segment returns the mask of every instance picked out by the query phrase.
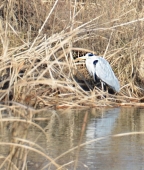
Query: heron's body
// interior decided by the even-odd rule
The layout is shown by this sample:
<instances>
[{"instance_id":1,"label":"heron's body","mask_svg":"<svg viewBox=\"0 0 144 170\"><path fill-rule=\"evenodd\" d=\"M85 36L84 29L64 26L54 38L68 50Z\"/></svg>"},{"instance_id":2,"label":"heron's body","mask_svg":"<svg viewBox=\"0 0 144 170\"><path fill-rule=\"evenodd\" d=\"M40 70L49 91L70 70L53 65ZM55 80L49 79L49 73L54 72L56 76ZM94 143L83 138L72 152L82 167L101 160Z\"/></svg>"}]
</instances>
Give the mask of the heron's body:
<instances>
[{"instance_id":1,"label":"heron's body","mask_svg":"<svg viewBox=\"0 0 144 170\"><path fill-rule=\"evenodd\" d=\"M94 81L97 81L97 78L101 80L103 84L104 83L105 83L113 89L114 91L119 92L120 90L120 86L119 82L114 73L109 63L108 62L108 61L101 57L97 56L96 56L93 54L89 53L87 54L81 58L86 59L86 66L88 71L91 76L93 76Z\"/></svg>"}]
</instances>

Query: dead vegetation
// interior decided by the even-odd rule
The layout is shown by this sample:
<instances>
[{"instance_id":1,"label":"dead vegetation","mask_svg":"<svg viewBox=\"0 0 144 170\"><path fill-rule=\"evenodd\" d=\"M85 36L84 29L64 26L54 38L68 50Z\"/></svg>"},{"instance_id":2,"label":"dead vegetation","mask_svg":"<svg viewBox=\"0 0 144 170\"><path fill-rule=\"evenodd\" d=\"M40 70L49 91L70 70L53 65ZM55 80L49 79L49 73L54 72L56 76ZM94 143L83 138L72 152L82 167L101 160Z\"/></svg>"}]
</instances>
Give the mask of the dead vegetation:
<instances>
[{"instance_id":1,"label":"dead vegetation","mask_svg":"<svg viewBox=\"0 0 144 170\"><path fill-rule=\"evenodd\" d=\"M21 1L15 0L8 1L4 0L0 2L0 88L1 114L1 132L5 132L5 138L1 137L0 147L2 148L0 168L11 169L29 169L30 164L29 159L37 154L38 159L36 163L40 163L39 159L43 159L45 168L53 165L55 169L62 169L65 165L59 165L57 160L64 156L62 155L54 159L50 157L49 153L46 153L45 146L40 146L37 141L42 137L46 140L50 139L49 132L53 129L53 117L56 116L55 110L47 110L44 117L38 117L39 110L36 109L47 107L57 109L64 108L108 106L144 106L143 90L144 86L143 51L144 10L142 1L126 1L110 0L106 1L100 0L95 2L94 0L77 1L57 0L54 1L46 0ZM97 87L89 76L84 64L75 63L74 59L88 52L93 52L98 55L104 56L110 63L114 71L120 82L121 90L119 94L108 94ZM119 134L112 137L126 135L140 134L144 132L135 132L130 134ZM32 135L36 132L36 138L32 139L28 137L28 132ZM50 127L44 125L44 120L50 120ZM100 139L96 138L95 140L101 140L107 137ZM77 146L70 151L79 148ZM80 147L86 145L81 143ZM5 113L10 113L7 117ZM35 169L37 168L37 164L35 164ZM31 157L32 152L34 153Z\"/></svg>"},{"instance_id":2,"label":"dead vegetation","mask_svg":"<svg viewBox=\"0 0 144 170\"><path fill-rule=\"evenodd\" d=\"M46 106L56 108L72 107L91 106L102 106L106 105L110 106L130 104L143 102L143 64L143 59L142 55L144 38L143 35L144 23L143 1L132 1L94 1L90 0L80 1L64 1L60 0L52 1L30 1L28 4L26 0L21 1L13 0L9 2L4 0L0 3L0 36L1 40L0 51L0 77L0 100L6 104L16 102L36 108L41 108ZM84 64L79 65L74 62L74 59L90 51L98 55L103 55L110 63L120 82L121 90L119 94L113 95L108 94L106 98L101 99L102 94L107 92L102 92L99 88L95 87L93 81L88 75L87 71Z\"/></svg>"}]
</instances>

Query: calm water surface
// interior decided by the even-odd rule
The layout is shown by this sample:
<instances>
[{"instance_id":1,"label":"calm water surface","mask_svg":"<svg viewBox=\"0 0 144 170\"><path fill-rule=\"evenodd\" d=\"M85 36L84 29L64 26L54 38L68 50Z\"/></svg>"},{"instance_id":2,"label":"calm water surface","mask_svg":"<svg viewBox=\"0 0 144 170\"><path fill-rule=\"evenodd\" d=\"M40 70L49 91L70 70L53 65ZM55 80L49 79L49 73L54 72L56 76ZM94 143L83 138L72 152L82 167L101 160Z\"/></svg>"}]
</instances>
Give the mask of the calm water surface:
<instances>
[{"instance_id":1,"label":"calm water surface","mask_svg":"<svg viewBox=\"0 0 144 170\"><path fill-rule=\"evenodd\" d=\"M38 127L20 122L3 122L3 126L1 126L1 131L0 142L13 142L16 137L20 144L19 139L24 139L32 142L40 146L47 155L54 160L59 165L64 167L61 169L78 170L83 170L87 169L94 170L144 170L144 134L136 134L118 137L113 137L112 135L123 133L136 132L144 132L144 109L130 107L132 108L112 108L106 109L102 108L98 109L78 110L52 111L43 112L35 115L33 122L41 127L46 133L42 132ZM27 150L27 157L26 161L28 170L36 170L45 169L53 170L57 169L49 160L49 162L42 156L35 152ZM23 152L18 148L12 156L14 161L19 163L19 169L20 167L20 161L22 160L21 156ZM0 151L1 155L6 157L11 151L11 147L0 145ZM31 144L25 143L25 145L29 146ZM0 165L3 162L1 158ZM2 166L4 170L6 165Z\"/></svg>"}]
</instances>

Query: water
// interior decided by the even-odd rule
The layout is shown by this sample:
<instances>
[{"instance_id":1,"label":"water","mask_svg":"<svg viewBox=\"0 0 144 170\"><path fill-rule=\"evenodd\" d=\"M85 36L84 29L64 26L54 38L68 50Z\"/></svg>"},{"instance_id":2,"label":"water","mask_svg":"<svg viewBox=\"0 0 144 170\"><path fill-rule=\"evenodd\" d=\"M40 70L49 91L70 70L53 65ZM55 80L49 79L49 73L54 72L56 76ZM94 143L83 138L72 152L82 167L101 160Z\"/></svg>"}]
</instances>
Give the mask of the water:
<instances>
[{"instance_id":1,"label":"water","mask_svg":"<svg viewBox=\"0 0 144 170\"><path fill-rule=\"evenodd\" d=\"M97 109L77 110L49 111L36 114L33 118L33 125L29 123L10 120L8 121L1 121L0 131L1 129L0 144L0 151L1 155L0 164L1 164L0 169L6 169L9 165L3 162L5 158L9 158L18 169L22 169L25 161L25 166L30 170L34 170L47 169L54 170L62 166L62 169L77 170L83 170L87 169L94 170L100 170L104 169L109 170L144 170L144 134L133 134L124 136L114 137L115 134L123 134L133 132L144 132L144 109L140 108L131 108L111 108L107 109L103 108ZM40 153L26 149L10 147L7 145L1 145L1 142L16 143L31 147L39 150L46 154L58 164L55 165L42 156ZM10 163L9 168L14 169ZM28 141L20 141L23 139ZM39 144L41 148L37 148ZM33 144L28 142L29 141L33 142Z\"/></svg>"}]
</instances>

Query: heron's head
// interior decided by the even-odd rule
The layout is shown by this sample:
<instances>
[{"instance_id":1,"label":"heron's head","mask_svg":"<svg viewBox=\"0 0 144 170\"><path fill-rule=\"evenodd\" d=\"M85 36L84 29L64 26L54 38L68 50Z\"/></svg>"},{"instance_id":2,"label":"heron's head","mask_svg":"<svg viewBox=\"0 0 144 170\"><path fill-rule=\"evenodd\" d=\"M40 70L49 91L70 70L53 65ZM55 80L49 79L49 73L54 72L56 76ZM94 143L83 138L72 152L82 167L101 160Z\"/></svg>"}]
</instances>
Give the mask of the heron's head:
<instances>
[{"instance_id":1,"label":"heron's head","mask_svg":"<svg viewBox=\"0 0 144 170\"><path fill-rule=\"evenodd\" d=\"M96 56L92 53L87 53L87 54L76 59L76 61L83 60L85 60L94 56Z\"/></svg>"}]
</instances>

